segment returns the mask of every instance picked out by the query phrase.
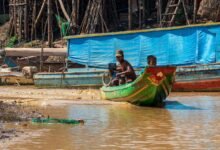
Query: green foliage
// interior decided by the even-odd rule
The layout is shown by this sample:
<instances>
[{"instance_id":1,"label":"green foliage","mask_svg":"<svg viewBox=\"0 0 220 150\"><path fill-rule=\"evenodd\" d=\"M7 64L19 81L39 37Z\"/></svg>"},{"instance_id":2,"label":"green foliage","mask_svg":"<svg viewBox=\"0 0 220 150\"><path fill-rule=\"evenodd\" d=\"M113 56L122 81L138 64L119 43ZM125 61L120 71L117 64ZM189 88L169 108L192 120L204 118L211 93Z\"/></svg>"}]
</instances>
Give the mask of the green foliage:
<instances>
[{"instance_id":1,"label":"green foliage","mask_svg":"<svg viewBox=\"0 0 220 150\"><path fill-rule=\"evenodd\" d=\"M9 39L7 45L6 43L6 47L13 48L17 42L18 41L17 36L14 36Z\"/></svg>"}]
</instances>

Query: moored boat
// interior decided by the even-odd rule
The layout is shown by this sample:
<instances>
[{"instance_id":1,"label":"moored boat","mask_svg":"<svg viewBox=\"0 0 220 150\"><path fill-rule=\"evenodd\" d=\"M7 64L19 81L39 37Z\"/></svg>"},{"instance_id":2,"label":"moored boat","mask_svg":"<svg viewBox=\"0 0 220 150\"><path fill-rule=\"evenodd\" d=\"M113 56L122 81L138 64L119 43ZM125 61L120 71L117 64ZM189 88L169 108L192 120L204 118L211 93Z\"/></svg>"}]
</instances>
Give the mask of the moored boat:
<instances>
[{"instance_id":1,"label":"moored boat","mask_svg":"<svg viewBox=\"0 0 220 150\"><path fill-rule=\"evenodd\" d=\"M165 99L166 99L170 92L175 78L176 67L147 67L144 71L134 82L118 86L111 87L107 86L103 86L101 89L102 98L108 100L124 102L129 102L136 105L145 106L162 106Z\"/></svg>"},{"instance_id":2,"label":"moored boat","mask_svg":"<svg viewBox=\"0 0 220 150\"><path fill-rule=\"evenodd\" d=\"M173 87L173 91L180 92L215 92L220 91L220 64L218 63L214 63L216 64L200 65L190 66L178 67L178 69L176 75L176 82L175 82Z\"/></svg>"},{"instance_id":3,"label":"moored boat","mask_svg":"<svg viewBox=\"0 0 220 150\"><path fill-rule=\"evenodd\" d=\"M76 69L71 69L67 71L69 72L58 72L52 73L54 72L48 73L38 73L34 75L34 80L35 86L39 87L40 88L64 88L83 87L89 87L98 88L102 86L102 76L104 71L103 69L91 68L74 68Z\"/></svg>"}]
</instances>

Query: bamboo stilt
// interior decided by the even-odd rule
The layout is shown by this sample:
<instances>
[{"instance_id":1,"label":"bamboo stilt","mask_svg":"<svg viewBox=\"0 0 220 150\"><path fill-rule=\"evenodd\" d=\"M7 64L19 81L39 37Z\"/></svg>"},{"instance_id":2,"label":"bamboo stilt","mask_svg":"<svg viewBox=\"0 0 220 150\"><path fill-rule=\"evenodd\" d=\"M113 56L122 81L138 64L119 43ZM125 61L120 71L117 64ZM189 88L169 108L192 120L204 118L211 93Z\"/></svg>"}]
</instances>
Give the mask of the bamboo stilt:
<instances>
[{"instance_id":1,"label":"bamboo stilt","mask_svg":"<svg viewBox=\"0 0 220 150\"><path fill-rule=\"evenodd\" d=\"M37 17L35 21L35 27L39 21L39 20L43 13L43 11L46 5L47 0L44 0L42 4L42 6Z\"/></svg>"},{"instance_id":2,"label":"bamboo stilt","mask_svg":"<svg viewBox=\"0 0 220 150\"><path fill-rule=\"evenodd\" d=\"M194 5L193 18L193 23L196 23L197 13L197 0L194 0Z\"/></svg>"},{"instance_id":3,"label":"bamboo stilt","mask_svg":"<svg viewBox=\"0 0 220 150\"><path fill-rule=\"evenodd\" d=\"M28 28L28 11L27 13L28 9L28 7L27 9L28 5L27 0L23 1L25 2L24 15L24 38L27 42L28 38L28 31L29 33Z\"/></svg>"},{"instance_id":4,"label":"bamboo stilt","mask_svg":"<svg viewBox=\"0 0 220 150\"><path fill-rule=\"evenodd\" d=\"M58 0L59 3L62 11L64 15L68 22L70 22L71 19L70 18L66 10L62 1L63 0Z\"/></svg>"},{"instance_id":5,"label":"bamboo stilt","mask_svg":"<svg viewBox=\"0 0 220 150\"><path fill-rule=\"evenodd\" d=\"M132 26L132 0L128 0L128 29L131 30Z\"/></svg>"},{"instance_id":6,"label":"bamboo stilt","mask_svg":"<svg viewBox=\"0 0 220 150\"><path fill-rule=\"evenodd\" d=\"M52 12L51 7L52 3L51 5L51 0L48 0L48 43L49 47L52 47Z\"/></svg>"}]
</instances>

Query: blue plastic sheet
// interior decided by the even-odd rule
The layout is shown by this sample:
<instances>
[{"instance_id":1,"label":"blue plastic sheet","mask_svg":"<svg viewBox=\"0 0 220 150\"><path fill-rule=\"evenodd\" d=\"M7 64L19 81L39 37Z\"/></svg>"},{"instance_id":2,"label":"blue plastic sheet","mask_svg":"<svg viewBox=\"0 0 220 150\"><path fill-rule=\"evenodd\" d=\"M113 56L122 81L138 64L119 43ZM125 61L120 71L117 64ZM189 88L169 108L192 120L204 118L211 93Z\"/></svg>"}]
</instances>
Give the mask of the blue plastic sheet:
<instances>
[{"instance_id":1,"label":"blue plastic sheet","mask_svg":"<svg viewBox=\"0 0 220 150\"><path fill-rule=\"evenodd\" d=\"M135 68L144 67L148 64L146 59L148 55L155 55L158 61L158 65L178 65L201 64L206 64L216 62L218 59L220 51L220 26L201 26L185 28L177 29L146 32L146 31L135 33L105 35L103 36L97 36L78 38L73 38L68 40L68 59L73 62L86 65L92 67L97 67L106 68L110 62L111 63L116 62L115 55L116 50L120 49L124 51L125 59L129 61Z\"/></svg>"}]
</instances>

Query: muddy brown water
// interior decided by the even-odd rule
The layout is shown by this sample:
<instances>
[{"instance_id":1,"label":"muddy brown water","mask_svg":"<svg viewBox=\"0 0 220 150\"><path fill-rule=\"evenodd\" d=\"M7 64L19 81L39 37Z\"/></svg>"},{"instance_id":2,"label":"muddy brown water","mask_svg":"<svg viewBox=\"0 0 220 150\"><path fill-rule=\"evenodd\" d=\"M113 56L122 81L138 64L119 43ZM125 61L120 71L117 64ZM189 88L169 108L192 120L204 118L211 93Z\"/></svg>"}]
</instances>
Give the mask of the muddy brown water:
<instances>
[{"instance_id":1,"label":"muddy brown water","mask_svg":"<svg viewBox=\"0 0 220 150\"><path fill-rule=\"evenodd\" d=\"M188 93L174 95L168 98L166 106L164 109L158 108L146 108L129 105L85 105L68 104L67 106L55 107L50 106L42 108L43 112L48 114L53 117L83 119L87 122L83 125L44 124L29 124L27 129L41 134L31 136L19 142L16 142L8 146L6 149L26 150L36 150L40 149L51 150L72 150L93 149L97 150L110 149L139 149L156 149L160 150L165 149L219 149L220 145L220 94L216 93L211 95L205 94L202 95L198 93L194 94Z\"/></svg>"}]
</instances>

